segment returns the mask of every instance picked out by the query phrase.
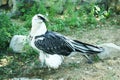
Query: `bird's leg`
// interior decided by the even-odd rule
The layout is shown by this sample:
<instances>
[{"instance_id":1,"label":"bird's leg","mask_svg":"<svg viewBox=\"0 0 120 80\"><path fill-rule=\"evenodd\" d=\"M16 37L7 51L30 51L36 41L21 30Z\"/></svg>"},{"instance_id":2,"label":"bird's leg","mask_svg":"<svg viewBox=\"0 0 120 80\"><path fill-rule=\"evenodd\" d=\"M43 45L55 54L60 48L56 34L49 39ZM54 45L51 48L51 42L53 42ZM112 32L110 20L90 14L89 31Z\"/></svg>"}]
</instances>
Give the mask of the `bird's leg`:
<instances>
[{"instance_id":1,"label":"bird's leg","mask_svg":"<svg viewBox=\"0 0 120 80\"><path fill-rule=\"evenodd\" d=\"M41 63L40 62L41 65L39 66L46 68L45 59L45 55L42 50L41 52L40 50L39 56L39 60Z\"/></svg>"},{"instance_id":2,"label":"bird's leg","mask_svg":"<svg viewBox=\"0 0 120 80\"><path fill-rule=\"evenodd\" d=\"M93 63L92 59L90 57L89 58L87 54L82 55L87 59L89 64Z\"/></svg>"}]
</instances>

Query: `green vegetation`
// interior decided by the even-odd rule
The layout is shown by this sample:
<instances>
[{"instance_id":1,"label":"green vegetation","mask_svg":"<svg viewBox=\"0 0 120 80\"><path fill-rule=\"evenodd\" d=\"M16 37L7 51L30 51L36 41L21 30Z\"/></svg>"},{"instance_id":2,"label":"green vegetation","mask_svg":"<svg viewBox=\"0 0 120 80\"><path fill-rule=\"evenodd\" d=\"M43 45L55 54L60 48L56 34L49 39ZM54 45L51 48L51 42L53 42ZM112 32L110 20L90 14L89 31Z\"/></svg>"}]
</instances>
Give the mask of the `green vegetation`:
<instances>
[{"instance_id":1,"label":"green vegetation","mask_svg":"<svg viewBox=\"0 0 120 80\"><path fill-rule=\"evenodd\" d=\"M28 46L28 43L25 47L26 53L16 54L11 54L11 52L5 50L8 50L9 44L11 39L13 35L18 35L16 34L23 35L28 35L31 27L31 20L34 15L39 13L47 16L50 22L48 23L46 23L49 30L53 30L53 31L69 33L68 31L71 30L84 30L95 29L97 25L98 21L96 20L94 6L95 8L95 4L85 4L81 6L76 3L75 4L68 2L64 5L64 9L61 8L63 7L60 7L61 3L61 1L60 1L55 5L50 6L50 8L44 7L46 6L42 3L44 2L42 0L41 3L37 3L28 9L27 7L27 9L21 6L24 6L24 4L19 4L21 8L20 11L22 12L22 16L17 17L22 21L22 22L18 24L17 24L18 22L14 20L13 21L5 14L0 14L0 50L4 50L4 53L0 52L0 61L2 65L1 67L0 65L0 80L1 80L4 78L20 77L25 75L27 76L36 75L34 74L28 73L31 71L25 72L29 67L34 60L35 62L38 58L38 54L36 54L36 52L32 50L32 48ZM78 68L79 66L78 64L70 63L70 67L74 67ZM99 14L98 12L98 16L101 16L103 11L102 10ZM95 61L99 60L98 59L96 56ZM114 25L116 23L112 21ZM58 10L63 10L61 11L59 12ZM108 18L108 16L110 15L106 14ZM6 64L2 64L6 62ZM102 19L105 20L105 19L106 18ZM103 21L104 23L106 22L104 21ZM25 23L22 23L23 21ZM24 69L24 73L23 71ZM19 25L20 24L22 25Z\"/></svg>"},{"instance_id":2,"label":"green vegetation","mask_svg":"<svg viewBox=\"0 0 120 80\"><path fill-rule=\"evenodd\" d=\"M10 38L13 34L14 30L14 26L13 28L11 28L12 24L11 24L10 20L6 15L2 14L1 16L0 14L0 26L1 24L0 34L1 38L0 39L0 44L3 46L0 46L0 49L3 49L8 46L10 39Z\"/></svg>"},{"instance_id":3,"label":"green vegetation","mask_svg":"<svg viewBox=\"0 0 120 80\"><path fill-rule=\"evenodd\" d=\"M1 27L0 32L0 37L1 35L0 42L1 46L0 47L1 50L6 50L9 45L10 41L12 36L16 34L25 34L27 33L27 29L25 29L25 28L15 24L13 24L9 17L4 14L0 14L0 29ZM24 32L25 33L23 33L23 32Z\"/></svg>"},{"instance_id":4,"label":"green vegetation","mask_svg":"<svg viewBox=\"0 0 120 80\"><path fill-rule=\"evenodd\" d=\"M48 14L48 18L50 21L51 22L47 23L47 26L49 30L58 31L67 31L71 29L78 29L79 27L79 30L86 29L92 29L96 27L97 23L97 21L94 15L95 12L94 7L95 9L95 4L93 3L89 4L85 4L81 6L76 3L74 3L74 4L68 1L67 4L68 5L64 5L64 9L58 9L62 7L60 7L60 3L62 3L60 0L56 5L49 7L51 8L46 8L44 4L44 1L39 2L41 3L37 3L33 5L33 6L28 9L27 7L27 9L23 7L22 6L26 6L24 4L20 3L19 4L20 8L21 7L20 10L21 11L23 15L18 17L20 18L20 19L24 21L24 25L18 25L13 22L13 24L10 19L10 18L5 15L6 14L1 14L0 17L0 26L1 24L0 34L1 38L0 39L0 43L2 46L1 45L0 49L6 49L6 47L8 47L11 37L16 34L24 34L28 35L28 31L30 30L31 26L31 20L34 15L40 13L45 15ZM58 10L62 10L62 13L60 14L58 14Z\"/></svg>"},{"instance_id":5,"label":"green vegetation","mask_svg":"<svg viewBox=\"0 0 120 80\"><path fill-rule=\"evenodd\" d=\"M32 17L33 17L33 15L40 13L45 15L48 14L48 18L50 21L51 22L47 23L48 27L50 30L59 31L66 31L67 29L78 28L86 28L87 25L94 24L94 26L95 26L97 22L94 16L94 12L93 10L95 5L93 4L88 5L84 5L81 7L77 5L79 4L75 4L68 2L67 1L67 5L65 5L63 12L64 13L58 14L57 10L58 12L59 8L62 8L57 6L59 6L59 1L58 4L55 5L50 7L51 8L46 8L44 4L43 3L42 1L41 3L35 4L32 8L31 6L30 10L25 13L24 14L21 18L20 16L21 19L26 21L27 26L30 26L30 22Z\"/></svg>"}]
</instances>

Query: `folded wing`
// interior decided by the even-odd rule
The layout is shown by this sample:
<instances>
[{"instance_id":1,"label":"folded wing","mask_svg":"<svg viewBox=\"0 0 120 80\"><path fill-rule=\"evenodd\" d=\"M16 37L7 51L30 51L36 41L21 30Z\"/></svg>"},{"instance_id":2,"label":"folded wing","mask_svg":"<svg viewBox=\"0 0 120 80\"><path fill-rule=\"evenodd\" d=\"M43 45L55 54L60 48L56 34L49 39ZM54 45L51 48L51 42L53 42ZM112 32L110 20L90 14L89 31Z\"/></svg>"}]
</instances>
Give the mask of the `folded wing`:
<instances>
[{"instance_id":1,"label":"folded wing","mask_svg":"<svg viewBox=\"0 0 120 80\"><path fill-rule=\"evenodd\" d=\"M74 48L73 47L66 38L55 33L50 31L47 31L44 35L36 36L35 39L36 39L34 43L35 43L35 45L38 49L42 50L47 53L50 54L57 54L66 56L70 54L70 53L74 51ZM41 39L42 38L44 39Z\"/></svg>"}]
</instances>

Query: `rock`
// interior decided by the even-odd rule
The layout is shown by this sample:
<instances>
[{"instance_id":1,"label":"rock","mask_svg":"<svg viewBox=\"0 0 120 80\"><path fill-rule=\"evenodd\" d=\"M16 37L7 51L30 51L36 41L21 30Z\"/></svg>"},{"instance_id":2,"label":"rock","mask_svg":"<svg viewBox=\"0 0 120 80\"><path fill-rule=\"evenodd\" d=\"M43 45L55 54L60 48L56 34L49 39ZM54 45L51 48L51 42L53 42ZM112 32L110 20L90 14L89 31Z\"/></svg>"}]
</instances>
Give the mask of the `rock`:
<instances>
[{"instance_id":1,"label":"rock","mask_svg":"<svg viewBox=\"0 0 120 80\"><path fill-rule=\"evenodd\" d=\"M41 79L33 78L29 79L31 78L22 77L20 78L14 78L9 80L43 80Z\"/></svg>"},{"instance_id":2,"label":"rock","mask_svg":"<svg viewBox=\"0 0 120 80\"><path fill-rule=\"evenodd\" d=\"M120 0L117 2L115 9L116 11L116 13L120 14Z\"/></svg>"},{"instance_id":3,"label":"rock","mask_svg":"<svg viewBox=\"0 0 120 80\"><path fill-rule=\"evenodd\" d=\"M7 4L7 0L2 0L2 4L5 5Z\"/></svg>"},{"instance_id":4,"label":"rock","mask_svg":"<svg viewBox=\"0 0 120 80\"><path fill-rule=\"evenodd\" d=\"M9 0L8 2L8 6L11 7L12 7L13 3L12 1L14 0Z\"/></svg>"},{"instance_id":5,"label":"rock","mask_svg":"<svg viewBox=\"0 0 120 80\"><path fill-rule=\"evenodd\" d=\"M8 2L8 6L11 7L12 6L12 8L11 8L11 12L10 13L8 13L8 16L10 16L11 18L17 18L18 16L23 15L24 12L26 11L29 10L30 7L32 7L34 5L35 2L36 1L37 4L37 0L34 1L34 0L12 0L12 1L11 0ZM13 6L12 5L13 5Z\"/></svg>"},{"instance_id":6,"label":"rock","mask_svg":"<svg viewBox=\"0 0 120 80\"><path fill-rule=\"evenodd\" d=\"M27 41L27 37L22 35L17 35L13 36L12 40L11 38L10 46L9 46L14 52L18 53L25 52L23 49L25 44Z\"/></svg>"},{"instance_id":7,"label":"rock","mask_svg":"<svg viewBox=\"0 0 120 80\"><path fill-rule=\"evenodd\" d=\"M12 4L10 1L9 4L10 2L9 6L13 5L12 10L11 8L11 13L8 14L9 16L13 18L19 16L20 15L20 11L19 6L21 2L19 1L21 0L12 0Z\"/></svg>"},{"instance_id":8,"label":"rock","mask_svg":"<svg viewBox=\"0 0 120 80\"><path fill-rule=\"evenodd\" d=\"M7 5L9 5L9 7L12 7L12 0L0 0L0 6Z\"/></svg>"},{"instance_id":9,"label":"rock","mask_svg":"<svg viewBox=\"0 0 120 80\"><path fill-rule=\"evenodd\" d=\"M7 4L7 0L0 0L0 6L5 5Z\"/></svg>"},{"instance_id":10,"label":"rock","mask_svg":"<svg viewBox=\"0 0 120 80\"><path fill-rule=\"evenodd\" d=\"M120 46L118 46L112 43L106 43L99 45L99 46L104 48L104 51L102 53L98 54L98 57L101 59L113 58L118 57L120 56Z\"/></svg>"}]
</instances>

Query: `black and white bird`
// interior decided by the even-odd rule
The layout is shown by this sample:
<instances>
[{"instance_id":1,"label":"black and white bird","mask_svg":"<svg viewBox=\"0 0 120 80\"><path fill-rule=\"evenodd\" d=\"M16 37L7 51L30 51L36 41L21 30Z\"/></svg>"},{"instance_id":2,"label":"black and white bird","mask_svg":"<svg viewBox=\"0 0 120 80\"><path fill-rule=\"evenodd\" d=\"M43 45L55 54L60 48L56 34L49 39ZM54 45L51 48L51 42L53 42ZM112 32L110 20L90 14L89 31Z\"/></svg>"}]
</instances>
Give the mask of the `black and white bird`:
<instances>
[{"instance_id":1,"label":"black and white bird","mask_svg":"<svg viewBox=\"0 0 120 80\"><path fill-rule=\"evenodd\" d=\"M77 40L72 40L58 33L50 31L47 30L45 23L48 19L44 16L41 14L36 14L32 19L32 26L30 34L31 40L30 45L31 43L31 46L39 52L39 58L41 62L42 66L47 66L47 67L56 69L60 66L63 61L64 57L62 56L68 56L73 52L79 52L83 54L90 62L92 60L86 55L91 54L101 53L103 50L103 48L99 47L89 44L81 42Z\"/></svg>"}]
</instances>

